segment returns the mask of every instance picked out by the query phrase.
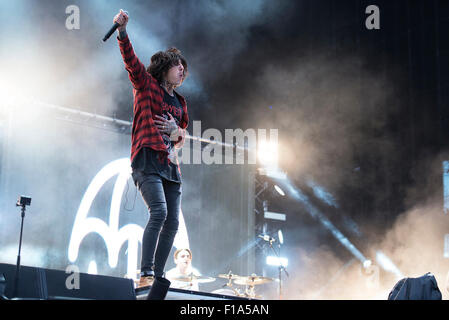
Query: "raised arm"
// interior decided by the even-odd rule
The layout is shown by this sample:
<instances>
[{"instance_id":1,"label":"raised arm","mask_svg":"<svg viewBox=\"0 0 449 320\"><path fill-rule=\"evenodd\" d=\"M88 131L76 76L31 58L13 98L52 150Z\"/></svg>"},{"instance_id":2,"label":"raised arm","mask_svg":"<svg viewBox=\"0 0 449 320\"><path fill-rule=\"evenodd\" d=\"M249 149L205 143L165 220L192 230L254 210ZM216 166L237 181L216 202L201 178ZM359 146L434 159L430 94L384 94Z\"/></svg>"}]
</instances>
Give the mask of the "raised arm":
<instances>
[{"instance_id":1,"label":"raised arm","mask_svg":"<svg viewBox=\"0 0 449 320\"><path fill-rule=\"evenodd\" d=\"M137 90L143 89L146 85L147 80L147 75L145 67L141 61L137 57L134 52L133 48L127 34L126 30L126 26L128 22L129 18L127 13L120 9L120 12L114 17L113 22L119 24L119 27L117 29L118 35L117 39L119 44L120 51L125 65L125 69L129 72L129 79L131 80L133 87Z\"/></svg>"}]
</instances>

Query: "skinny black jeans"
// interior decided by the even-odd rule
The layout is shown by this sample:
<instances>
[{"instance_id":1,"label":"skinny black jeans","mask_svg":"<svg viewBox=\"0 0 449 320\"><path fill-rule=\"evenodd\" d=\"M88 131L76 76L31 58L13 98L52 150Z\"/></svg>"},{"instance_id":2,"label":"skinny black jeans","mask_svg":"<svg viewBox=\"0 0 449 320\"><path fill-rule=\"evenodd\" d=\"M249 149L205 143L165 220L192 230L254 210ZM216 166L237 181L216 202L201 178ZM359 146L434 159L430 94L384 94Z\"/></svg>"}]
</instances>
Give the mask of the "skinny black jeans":
<instances>
[{"instance_id":1,"label":"skinny black jeans","mask_svg":"<svg viewBox=\"0 0 449 320\"><path fill-rule=\"evenodd\" d=\"M156 277L162 277L164 273L164 268L178 230L179 222L179 216L181 201L181 183L172 182L163 178L157 174L146 174L139 170L133 172L132 176L137 187L141 194L143 199L149 210L149 219L144 231L142 242L141 275L146 275L151 274L153 270Z\"/></svg>"}]
</instances>

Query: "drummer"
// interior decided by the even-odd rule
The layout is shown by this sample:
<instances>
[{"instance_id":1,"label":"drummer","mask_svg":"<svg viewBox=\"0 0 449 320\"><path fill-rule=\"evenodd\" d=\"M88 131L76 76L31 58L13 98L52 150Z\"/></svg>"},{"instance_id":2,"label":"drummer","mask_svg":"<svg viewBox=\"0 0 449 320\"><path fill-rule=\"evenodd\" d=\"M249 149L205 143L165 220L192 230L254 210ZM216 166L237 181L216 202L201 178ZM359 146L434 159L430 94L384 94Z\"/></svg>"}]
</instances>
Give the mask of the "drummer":
<instances>
[{"instance_id":1,"label":"drummer","mask_svg":"<svg viewBox=\"0 0 449 320\"><path fill-rule=\"evenodd\" d=\"M194 279L195 275L197 277L201 276L200 272L196 269L192 267L192 253L190 249L186 248L182 248L176 250L174 254L174 261L177 266L167 271L165 275L166 278L171 281L170 287L175 288L182 289L199 291L199 287L198 282ZM179 278L192 278L191 281L180 281L175 279Z\"/></svg>"}]
</instances>

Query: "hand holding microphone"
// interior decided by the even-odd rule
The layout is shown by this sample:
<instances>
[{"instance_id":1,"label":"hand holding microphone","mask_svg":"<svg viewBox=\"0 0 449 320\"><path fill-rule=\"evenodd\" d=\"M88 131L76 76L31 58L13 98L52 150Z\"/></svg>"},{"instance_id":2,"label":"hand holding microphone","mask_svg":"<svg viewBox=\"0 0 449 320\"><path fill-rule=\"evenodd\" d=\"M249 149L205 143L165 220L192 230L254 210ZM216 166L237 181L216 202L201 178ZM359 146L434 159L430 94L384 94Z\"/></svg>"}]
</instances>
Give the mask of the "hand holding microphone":
<instances>
[{"instance_id":1,"label":"hand holding microphone","mask_svg":"<svg viewBox=\"0 0 449 320\"><path fill-rule=\"evenodd\" d=\"M126 26L128 22L129 19L128 12L124 11L121 8L120 11L114 18L113 21L114 23L112 27L104 37L102 41L106 41L114 32L114 31L118 29L120 33L120 31L126 30Z\"/></svg>"},{"instance_id":2,"label":"hand holding microphone","mask_svg":"<svg viewBox=\"0 0 449 320\"><path fill-rule=\"evenodd\" d=\"M117 29L120 31L125 29L129 19L129 15L127 11L122 11L124 10L120 9L120 12L114 17L113 22L118 24L118 25Z\"/></svg>"}]
</instances>

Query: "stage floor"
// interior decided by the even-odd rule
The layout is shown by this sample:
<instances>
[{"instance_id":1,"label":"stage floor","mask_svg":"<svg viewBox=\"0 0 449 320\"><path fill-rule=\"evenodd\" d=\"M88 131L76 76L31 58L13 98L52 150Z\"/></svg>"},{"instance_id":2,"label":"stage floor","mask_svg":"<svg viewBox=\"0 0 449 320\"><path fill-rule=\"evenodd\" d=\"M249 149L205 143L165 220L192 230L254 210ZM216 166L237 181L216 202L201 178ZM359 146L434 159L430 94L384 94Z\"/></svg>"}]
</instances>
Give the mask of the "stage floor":
<instances>
[{"instance_id":1,"label":"stage floor","mask_svg":"<svg viewBox=\"0 0 449 320\"><path fill-rule=\"evenodd\" d=\"M204 292L188 290L173 288L169 288L166 296L164 300L257 300L245 297L233 296L225 294L221 294ZM134 291L136 291L136 296L137 300L145 300L152 286L147 287L138 288Z\"/></svg>"}]
</instances>

